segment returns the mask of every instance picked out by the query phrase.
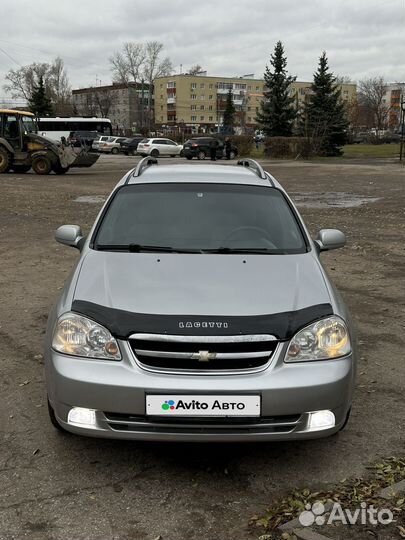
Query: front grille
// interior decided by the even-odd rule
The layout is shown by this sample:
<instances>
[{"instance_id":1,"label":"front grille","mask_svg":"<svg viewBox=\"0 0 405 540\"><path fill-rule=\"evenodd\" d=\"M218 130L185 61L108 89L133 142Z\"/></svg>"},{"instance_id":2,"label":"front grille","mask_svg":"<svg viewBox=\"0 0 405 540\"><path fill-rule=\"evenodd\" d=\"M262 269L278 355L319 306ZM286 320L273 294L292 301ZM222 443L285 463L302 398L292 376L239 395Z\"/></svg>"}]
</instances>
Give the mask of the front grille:
<instances>
[{"instance_id":1,"label":"front grille","mask_svg":"<svg viewBox=\"0 0 405 540\"><path fill-rule=\"evenodd\" d=\"M229 417L225 418L211 417L196 417L192 418L188 417L177 417L173 418L154 416L140 416L127 414L104 412L108 424L110 428L116 431L137 432L151 432L202 433L206 432L217 433L245 433L249 432L260 433L287 433L292 431L298 426L302 416L298 414L292 415L253 417Z\"/></svg>"},{"instance_id":2,"label":"front grille","mask_svg":"<svg viewBox=\"0 0 405 540\"><path fill-rule=\"evenodd\" d=\"M139 362L146 367L157 370L209 371L249 370L262 367L268 363L278 345L275 337L271 335L201 336L168 335L164 334L135 334L129 337L130 346Z\"/></svg>"}]
</instances>

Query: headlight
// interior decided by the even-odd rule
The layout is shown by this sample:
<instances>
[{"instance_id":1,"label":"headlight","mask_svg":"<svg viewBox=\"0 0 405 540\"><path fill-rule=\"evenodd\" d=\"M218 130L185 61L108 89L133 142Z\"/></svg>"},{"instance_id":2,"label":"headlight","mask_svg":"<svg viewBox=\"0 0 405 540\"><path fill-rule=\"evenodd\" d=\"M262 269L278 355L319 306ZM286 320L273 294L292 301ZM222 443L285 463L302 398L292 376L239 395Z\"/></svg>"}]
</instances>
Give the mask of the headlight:
<instances>
[{"instance_id":1,"label":"headlight","mask_svg":"<svg viewBox=\"0 0 405 540\"><path fill-rule=\"evenodd\" d=\"M95 322L83 316L73 313L67 313L60 317L55 328L53 337L52 346L54 350L68 355L111 360L120 360L121 356L117 341L115 339L107 329Z\"/></svg>"},{"instance_id":2,"label":"headlight","mask_svg":"<svg viewBox=\"0 0 405 540\"><path fill-rule=\"evenodd\" d=\"M292 339L287 351L285 359L286 362L295 362L317 360L324 360L342 357L350 353L351 351L350 337L346 326L343 320L336 316L331 316L312 324L299 331Z\"/></svg>"}]
</instances>

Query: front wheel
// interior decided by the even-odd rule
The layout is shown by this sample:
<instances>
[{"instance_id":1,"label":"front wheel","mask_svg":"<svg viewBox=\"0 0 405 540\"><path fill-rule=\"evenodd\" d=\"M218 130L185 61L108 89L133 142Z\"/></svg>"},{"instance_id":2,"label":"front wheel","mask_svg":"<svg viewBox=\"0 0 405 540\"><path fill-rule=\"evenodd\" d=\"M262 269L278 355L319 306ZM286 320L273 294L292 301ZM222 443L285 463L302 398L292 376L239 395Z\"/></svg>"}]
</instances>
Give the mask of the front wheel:
<instances>
[{"instance_id":1,"label":"front wheel","mask_svg":"<svg viewBox=\"0 0 405 540\"><path fill-rule=\"evenodd\" d=\"M235 153L237 152L231 151L230 154L230 158L231 160L235 159L237 154Z\"/></svg>"},{"instance_id":2,"label":"front wheel","mask_svg":"<svg viewBox=\"0 0 405 540\"><path fill-rule=\"evenodd\" d=\"M47 156L45 156L41 155L34 158L32 162L32 167L35 173L39 175L47 175L51 172L52 166L51 162Z\"/></svg>"},{"instance_id":3,"label":"front wheel","mask_svg":"<svg viewBox=\"0 0 405 540\"><path fill-rule=\"evenodd\" d=\"M205 152L203 151L199 151L197 155L198 160L204 160L206 156Z\"/></svg>"},{"instance_id":4,"label":"front wheel","mask_svg":"<svg viewBox=\"0 0 405 540\"><path fill-rule=\"evenodd\" d=\"M113 148L111 151L112 154L118 154L119 150L117 148Z\"/></svg>"},{"instance_id":5,"label":"front wheel","mask_svg":"<svg viewBox=\"0 0 405 540\"><path fill-rule=\"evenodd\" d=\"M157 158L159 155L159 151L157 149L153 149L150 154L153 157Z\"/></svg>"},{"instance_id":6,"label":"front wheel","mask_svg":"<svg viewBox=\"0 0 405 540\"><path fill-rule=\"evenodd\" d=\"M5 173L9 170L11 162L10 155L6 149L0 147L0 173Z\"/></svg>"}]
</instances>

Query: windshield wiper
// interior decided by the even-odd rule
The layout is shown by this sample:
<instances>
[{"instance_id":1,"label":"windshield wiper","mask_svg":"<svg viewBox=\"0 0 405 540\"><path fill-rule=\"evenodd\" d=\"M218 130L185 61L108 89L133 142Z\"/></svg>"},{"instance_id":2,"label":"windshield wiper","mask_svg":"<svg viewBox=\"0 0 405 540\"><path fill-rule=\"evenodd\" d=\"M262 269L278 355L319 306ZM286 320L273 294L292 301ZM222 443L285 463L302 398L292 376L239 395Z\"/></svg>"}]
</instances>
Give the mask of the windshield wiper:
<instances>
[{"instance_id":1,"label":"windshield wiper","mask_svg":"<svg viewBox=\"0 0 405 540\"><path fill-rule=\"evenodd\" d=\"M105 251L119 251L136 253L143 252L157 252L180 253L201 253L201 250L197 249L176 248L168 246L150 245L136 244L132 243L130 244L97 244L95 247L96 250Z\"/></svg>"},{"instance_id":2,"label":"windshield wiper","mask_svg":"<svg viewBox=\"0 0 405 540\"><path fill-rule=\"evenodd\" d=\"M204 249L203 252L206 253L230 254L286 254L286 252L282 250L278 249L266 248L238 248L220 247L215 249Z\"/></svg>"}]
</instances>

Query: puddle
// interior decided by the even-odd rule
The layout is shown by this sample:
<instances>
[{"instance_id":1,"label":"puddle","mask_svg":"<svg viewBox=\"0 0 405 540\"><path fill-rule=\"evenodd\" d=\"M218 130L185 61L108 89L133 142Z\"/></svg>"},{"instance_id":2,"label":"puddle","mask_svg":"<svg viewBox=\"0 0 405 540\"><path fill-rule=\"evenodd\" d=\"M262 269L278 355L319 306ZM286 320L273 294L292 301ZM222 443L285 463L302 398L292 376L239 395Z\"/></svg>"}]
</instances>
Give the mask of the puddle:
<instances>
[{"instance_id":1,"label":"puddle","mask_svg":"<svg viewBox=\"0 0 405 540\"><path fill-rule=\"evenodd\" d=\"M93 204L100 204L105 202L106 198L102 196L98 195L89 195L87 196L80 196L75 199L74 202L84 203Z\"/></svg>"},{"instance_id":2,"label":"puddle","mask_svg":"<svg viewBox=\"0 0 405 540\"><path fill-rule=\"evenodd\" d=\"M327 208L331 207L346 208L359 207L366 204L373 203L381 199L381 198L371 197L342 192L326 192L321 194L319 193L307 192L309 193L295 193L291 195L295 203L298 207L311 208Z\"/></svg>"}]
</instances>

